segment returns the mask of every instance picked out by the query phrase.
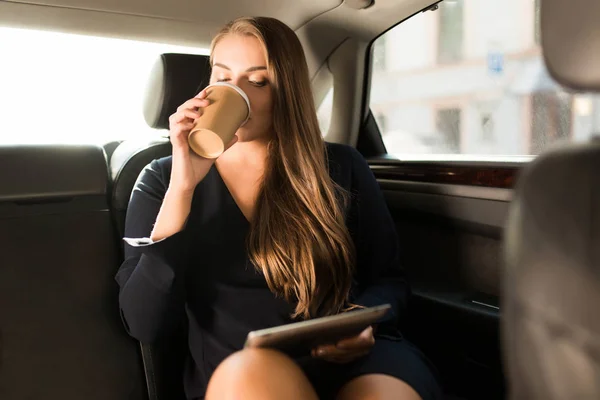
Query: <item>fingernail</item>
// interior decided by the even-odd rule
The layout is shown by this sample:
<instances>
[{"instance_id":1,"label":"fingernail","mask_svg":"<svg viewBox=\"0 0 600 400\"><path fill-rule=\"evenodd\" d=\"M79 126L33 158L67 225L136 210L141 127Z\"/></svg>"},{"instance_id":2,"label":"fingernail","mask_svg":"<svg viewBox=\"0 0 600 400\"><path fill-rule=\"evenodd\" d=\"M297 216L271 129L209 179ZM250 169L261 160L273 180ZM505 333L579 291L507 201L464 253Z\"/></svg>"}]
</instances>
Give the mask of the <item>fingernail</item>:
<instances>
[{"instance_id":1,"label":"fingernail","mask_svg":"<svg viewBox=\"0 0 600 400\"><path fill-rule=\"evenodd\" d=\"M320 350L317 350L317 354L318 356L322 356L326 354L326 351L322 349L318 349Z\"/></svg>"}]
</instances>

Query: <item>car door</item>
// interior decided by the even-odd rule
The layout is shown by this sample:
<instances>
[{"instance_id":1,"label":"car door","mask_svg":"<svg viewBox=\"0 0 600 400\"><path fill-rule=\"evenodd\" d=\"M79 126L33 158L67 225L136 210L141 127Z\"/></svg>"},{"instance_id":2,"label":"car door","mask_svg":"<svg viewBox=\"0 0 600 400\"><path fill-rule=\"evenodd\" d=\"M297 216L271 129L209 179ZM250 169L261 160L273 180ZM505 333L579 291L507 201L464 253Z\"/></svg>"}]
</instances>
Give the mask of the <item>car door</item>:
<instances>
[{"instance_id":1,"label":"car door","mask_svg":"<svg viewBox=\"0 0 600 400\"><path fill-rule=\"evenodd\" d=\"M552 80L544 65L539 42L539 2L476 2L458 0L439 3L434 12L419 13L383 34L371 45L369 85L364 99L369 113L364 116L357 147L367 159L381 187L398 231L403 251L402 261L411 282L413 291L407 320L402 328L407 338L412 341L434 362L447 392L467 399L501 399L506 395L500 339L503 250L503 231L519 171L540 152L561 142L587 140L600 121L600 104L596 95L568 93Z\"/></svg>"},{"instance_id":2,"label":"car door","mask_svg":"<svg viewBox=\"0 0 600 400\"><path fill-rule=\"evenodd\" d=\"M395 221L402 248L402 262L411 283L412 291L408 318L402 329L409 340L415 343L436 365L446 392L468 398L501 399L504 395L504 384L499 339L502 248L503 228L512 194L512 188L520 167L518 163L479 163L440 161L402 161L382 154L376 155L371 153L367 158L374 174L380 184L390 212ZM361 134L359 150L366 152L366 137L379 135L374 119L371 115Z\"/></svg>"}]
</instances>

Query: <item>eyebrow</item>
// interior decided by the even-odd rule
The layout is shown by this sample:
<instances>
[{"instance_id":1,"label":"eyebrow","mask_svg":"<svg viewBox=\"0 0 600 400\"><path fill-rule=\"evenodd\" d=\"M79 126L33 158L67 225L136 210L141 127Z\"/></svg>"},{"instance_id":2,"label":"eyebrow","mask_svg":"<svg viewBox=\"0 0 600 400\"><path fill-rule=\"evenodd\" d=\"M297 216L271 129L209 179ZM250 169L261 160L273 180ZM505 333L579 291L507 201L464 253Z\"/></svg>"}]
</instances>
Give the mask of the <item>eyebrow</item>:
<instances>
[{"instance_id":1,"label":"eyebrow","mask_svg":"<svg viewBox=\"0 0 600 400\"><path fill-rule=\"evenodd\" d=\"M244 72L251 72L263 70L267 70L267 67L263 66L254 66L249 68ZM214 62L213 67L219 67L230 71L231 69L227 66L223 64L219 63L215 63Z\"/></svg>"}]
</instances>

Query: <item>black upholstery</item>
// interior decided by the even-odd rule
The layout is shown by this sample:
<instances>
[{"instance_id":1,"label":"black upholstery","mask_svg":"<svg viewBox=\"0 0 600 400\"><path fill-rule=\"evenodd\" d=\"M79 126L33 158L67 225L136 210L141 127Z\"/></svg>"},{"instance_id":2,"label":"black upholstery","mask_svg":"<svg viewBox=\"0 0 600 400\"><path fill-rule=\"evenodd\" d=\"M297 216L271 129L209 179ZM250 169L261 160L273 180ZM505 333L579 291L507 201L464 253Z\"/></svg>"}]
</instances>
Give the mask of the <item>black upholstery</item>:
<instances>
[{"instance_id":1,"label":"black upholstery","mask_svg":"<svg viewBox=\"0 0 600 400\"><path fill-rule=\"evenodd\" d=\"M205 56L180 54L163 54L156 63L150 75L144 107L144 115L149 126L159 129L169 129L168 119L182 103L196 95L208 83L210 76L209 58ZM113 183L111 201L118 233L123 238L126 212L133 187L142 170L153 160L170 155L172 149L168 138L142 141L124 141L114 151L110 160L110 172ZM171 336L163 338L158 342L141 346L150 400L175 400L184 398L182 373L187 352L187 342L186 329L183 327Z\"/></svg>"},{"instance_id":2,"label":"black upholstery","mask_svg":"<svg viewBox=\"0 0 600 400\"><path fill-rule=\"evenodd\" d=\"M107 187L107 170L105 157L102 149L96 147L56 146L5 146L0 148L0 202L43 200L47 200L55 198L62 199L85 196L97 196L106 193Z\"/></svg>"},{"instance_id":3,"label":"black upholstery","mask_svg":"<svg viewBox=\"0 0 600 400\"><path fill-rule=\"evenodd\" d=\"M104 151L109 162L112 156L112 155L116 149L120 144L123 140L116 140L111 142L103 144Z\"/></svg>"},{"instance_id":4,"label":"black upholstery","mask_svg":"<svg viewBox=\"0 0 600 400\"><path fill-rule=\"evenodd\" d=\"M169 129L168 119L183 102L193 97L203 88L208 85L210 74L209 56L182 54L163 54L156 62L152 70L146 91L144 106L144 114L146 121L150 127L158 129Z\"/></svg>"},{"instance_id":5,"label":"black upholstery","mask_svg":"<svg viewBox=\"0 0 600 400\"><path fill-rule=\"evenodd\" d=\"M111 157L110 162L110 171L112 183L112 195L111 197L112 209L115 216L115 222L118 234L123 238L126 212L132 190L138 177L141 172L152 160L161 158L170 155L172 150L170 142L168 138L141 141L133 140L127 140L123 142L116 148Z\"/></svg>"},{"instance_id":6,"label":"black upholstery","mask_svg":"<svg viewBox=\"0 0 600 400\"><path fill-rule=\"evenodd\" d=\"M20 146L0 148L0 281L0 398L8 400L22 399L103 400L140 400L146 398L142 365L137 345L124 331L118 312L117 295L118 288L114 280L119 256L107 200L108 172L103 149L91 146Z\"/></svg>"},{"instance_id":7,"label":"black upholstery","mask_svg":"<svg viewBox=\"0 0 600 400\"><path fill-rule=\"evenodd\" d=\"M187 327L183 325L178 329L173 331L170 335L162 337L156 342L151 345L144 344L140 345L144 362L148 394L149 400L186 400L183 384L184 368L188 351Z\"/></svg>"}]
</instances>

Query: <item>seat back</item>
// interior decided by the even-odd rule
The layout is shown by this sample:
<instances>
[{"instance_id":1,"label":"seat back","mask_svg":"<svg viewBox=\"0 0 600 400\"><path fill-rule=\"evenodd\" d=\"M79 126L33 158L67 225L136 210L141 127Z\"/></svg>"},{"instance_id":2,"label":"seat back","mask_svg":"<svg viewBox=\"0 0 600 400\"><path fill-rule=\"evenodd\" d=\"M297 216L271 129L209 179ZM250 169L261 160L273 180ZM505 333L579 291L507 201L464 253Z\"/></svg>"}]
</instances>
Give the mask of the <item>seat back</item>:
<instances>
[{"instance_id":1,"label":"seat back","mask_svg":"<svg viewBox=\"0 0 600 400\"><path fill-rule=\"evenodd\" d=\"M507 267L504 285L504 318L503 332L507 371L511 399L600 399L600 142L558 150L541 156L523 173L511 211L511 215L506 237Z\"/></svg>"},{"instance_id":2,"label":"seat back","mask_svg":"<svg viewBox=\"0 0 600 400\"><path fill-rule=\"evenodd\" d=\"M144 114L146 121L152 129L169 130L169 118L181 104L193 97L208 84L210 76L209 56L178 54L163 54L156 62L149 78L144 106ZM155 159L170 155L172 150L170 141L166 138L147 141L128 140L121 143L115 150L111 158L110 167L112 182L112 194L111 201L119 236L123 238L126 213L132 191L138 177L144 168ZM184 399L183 382L183 372L188 350L186 326L182 326L179 330L151 345L141 345L149 396L151 400L171 400Z\"/></svg>"},{"instance_id":3,"label":"seat back","mask_svg":"<svg viewBox=\"0 0 600 400\"><path fill-rule=\"evenodd\" d=\"M542 154L522 172L511 208L506 234L506 266L503 301L504 320L502 330L510 399L600 399L600 140L589 143L568 146ZM543 0L542 5L542 44L549 70L558 81L571 88L592 90L600 88L600 59L596 50L600 47L600 4L595 0Z\"/></svg>"},{"instance_id":4,"label":"seat back","mask_svg":"<svg viewBox=\"0 0 600 400\"><path fill-rule=\"evenodd\" d=\"M127 140L122 142L114 151L110 160L110 170L112 186L111 191L111 204L116 227L119 237L123 237L124 233L126 212L134 185L142 170L153 160L171 155L172 149L171 144L168 138L161 139L145 140Z\"/></svg>"},{"instance_id":5,"label":"seat back","mask_svg":"<svg viewBox=\"0 0 600 400\"><path fill-rule=\"evenodd\" d=\"M114 280L119 258L117 241L107 202L108 170L103 149L91 146L21 146L17 147L0 147L0 316L0 399L119 400L146 399L142 364L137 345L124 331L118 310L118 288Z\"/></svg>"}]
</instances>

